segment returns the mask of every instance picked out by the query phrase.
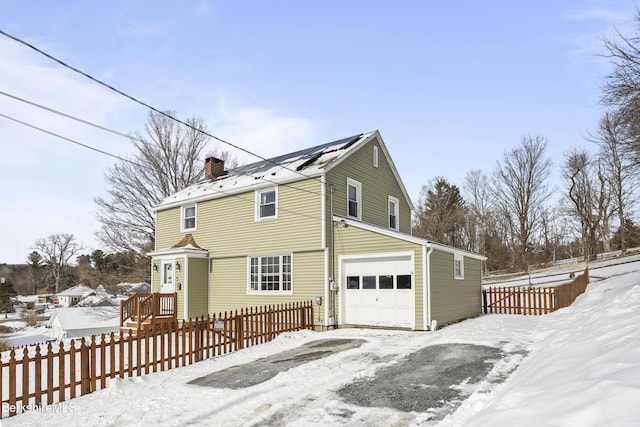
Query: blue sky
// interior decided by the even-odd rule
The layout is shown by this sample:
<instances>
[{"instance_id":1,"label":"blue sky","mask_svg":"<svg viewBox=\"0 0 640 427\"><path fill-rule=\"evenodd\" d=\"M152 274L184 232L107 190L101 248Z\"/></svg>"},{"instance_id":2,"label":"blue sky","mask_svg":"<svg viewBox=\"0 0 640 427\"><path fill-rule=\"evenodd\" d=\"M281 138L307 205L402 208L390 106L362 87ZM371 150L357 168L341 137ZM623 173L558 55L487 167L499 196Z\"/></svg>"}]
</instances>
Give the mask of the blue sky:
<instances>
[{"instance_id":1,"label":"blue sky","mask_svg":"<svg viewBox=\"0 0 640 427\"><path fill-rule=\"evenodd\" d=\"M601 83L609 70L601 40L613 36L616 27L625 33L635 29L636 4L631 1L546 0L525 2L345 1L224 1L173 2L163 1L69 1L61 2L4 0L0 12L0 28L158 108L175 110L180 118L199 116L208 123L211 133L265 157L273 156L375 129L379 129L412 199L418 201L421 185L440 175L461 187L467 170L480 169L489 174L507 149L516 147L523 135L541 135L548 139L548 152L557 168L562 162L562 155L573 147L586 145L587 132L594 129L605 108L599 104ZM0 118L0 236L0 263L24 263L34 240L55 233L73 233L89 252L97 246L92 234L99 229L93 199L105 194L104 172L115 160ZM6 38L0 36L0 90L127 133L143 128L148 111ZM0 95L0 112L119 156L132 152L128 140L71 122ZM244 163L257 160L241 152L234 153Z\"/></svg>"}]
</instances>

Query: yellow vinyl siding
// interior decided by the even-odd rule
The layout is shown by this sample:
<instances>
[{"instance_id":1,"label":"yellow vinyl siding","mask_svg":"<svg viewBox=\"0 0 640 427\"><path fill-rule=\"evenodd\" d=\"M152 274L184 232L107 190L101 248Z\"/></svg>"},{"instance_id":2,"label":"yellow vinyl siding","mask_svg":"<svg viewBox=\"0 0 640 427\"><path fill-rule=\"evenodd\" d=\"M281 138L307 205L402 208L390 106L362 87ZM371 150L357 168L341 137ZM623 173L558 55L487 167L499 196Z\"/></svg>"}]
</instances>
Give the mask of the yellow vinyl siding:
<instances>
[{"instance_id":1,"label":"yellow vinyl siding","mask_svg":"<svg viewBox=\"0 0 640 427\"><path fill-rule=\"evenodd\" d=\"M151 270L151 292L160 292L161 282L160 284L161 276L161 262L158 258L152 261ZM155 267L158 270L154 270L154 265Z\"/></svg>"},{"instance_id":2,"label":"yellow vinyl siding","mask_svg":"<svg viewBox=\"0 0 640 427\"><path fill-rule=\"evenodd\" d=\"M188 266L188 280L187 284L188 288L188 317L193 318L208 314L208 259L202 258L190 258Z\"/></svg>"},{"instance_id":3,"label":"yellow vinyl siding","mask_svg":"<svg viewBox=\"0 0 640 427\"><path fill-rule=\"evenodd\" d=\"M464 280L455 280L454 275L454 254L435 249L431 255L431 279L432 319L437 320L439 324L444 324L481 314L481 275L480 271L481 261L464 256Z\"/></svg>"},{"instance_id":4,"label":"yellow vinyl siding","mask_svg":"<svg viewBox=\"0 0 640 427\"><path fill-rule=\"evenodd\" d=\"M158 250L167 248L175 244L181 240L184 234L180 232L180 208L178 207L157 212L156 217L156 234L155 249Z\"/></svg>"},{"instance_id":5,"label":"yellow vinyl siding","mask_svg":"<svg viewBox=\"0 0 640 427\"><path fill-rule=\"evenodd\" d=\"M197 229L191 233L198 244L208 250L212 258L217 255L236 256L254 253L266 253L296 250L316 250L322 247L322 184L316 179L306 180L278 186L278 214L276 219L260 221L255 221L255 194L253 190L241 194L204 201L197 203ZM174 207L157 213L156 248L163 249L170 247L178 242L184 235L180 230L180 207Z\"/></svg>"},{"instance_id":6,"label":"yellow vinyl siding","mask_svg":"<svg viewBox=\"0 0 640 427\"><path fill-rule=\"evenodd\" d=\"M411 229L411 211L400 186L386 157L383 153L380 142L374 139L355 151L341 163L337 165L327 173L327 182L333 186L333 213L345 217L347 213L347 177L362 183L362 222L385 228L388 228L388 196L391 195L399 200L399 231L410 235ZM374 145L379 148L379 159L377 168L373 166L373 157Z\"/></svg>"},{"instance_id":7,"label":"yellow vinyl siding","mask_svg":"<svg viewBox=\"0 0 640 427\"><path fill-rule=\"evenodd\" d=\"M422 329L424 324L423 307L423 289L424 291L423 281L422 245L421 245L373 232L354 227L345 227L339 224L336 228L336 242L335 275L339 274L339 265L338 256L343 255L379 253L413 252L414 262L414 269L413 274L415 293L415 329ZM342 277L336 277L337 280L341 281Z\"/></svg>"},{"instance_id":8,"label":"yellow vinyl siding","mask_svg":"<svg viewBox=\"0 0 640 427\"><path fill-rule=\"evenodd\" d=\"M217 258L211 260L212 272L209 311L213 314L242 308L311 300L318 296L324 296L324 279L324 251L312 251L310 252L292 252L293 271L292 294L270 294L266 293L248 294L248 256ZM313 321L317 322L318 316L316 311Z\"/></svg>"}]
</instances>

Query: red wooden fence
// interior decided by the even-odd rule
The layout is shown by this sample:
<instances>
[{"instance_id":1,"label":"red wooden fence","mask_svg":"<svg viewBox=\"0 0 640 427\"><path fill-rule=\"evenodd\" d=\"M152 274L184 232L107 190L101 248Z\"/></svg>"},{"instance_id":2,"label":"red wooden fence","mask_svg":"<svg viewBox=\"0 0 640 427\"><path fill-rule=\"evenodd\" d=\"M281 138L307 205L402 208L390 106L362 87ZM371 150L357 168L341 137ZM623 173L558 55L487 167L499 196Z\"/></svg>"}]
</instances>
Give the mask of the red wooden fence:
<instances>
[{"instance_id":1,"label":"red wooden fence","mask_svg":"<svg viewBox=\"0 0 640 427\"><path fill-rule=\"evenodd\" d=\"M552 312L560 308L569 306L577 297L585 291L589 281L588 268L585 272L568 283L553 287L494 287L482 290L483 313L539 315Z\"/></svg>"},{"instance_id":2,"label":"red wooden fence","mask_svg":"<svg viewBox=\"0 0 640 427\"><path fill-rule=\"evenodd\" d=\"M305 302L245 309L229 313L192 319L187 322L159 323L139 334L109 334L54 344L50 343L45 347L37 346L16 351L12 350L0 359L0 401L2 405L1 417L12 416L22 412L44 410L44 405L53 405L106 387L108 379L138 376L191 364L212 357L273 340L279 333L313 328L313 303Z\"/></svg>"}]
</instances>

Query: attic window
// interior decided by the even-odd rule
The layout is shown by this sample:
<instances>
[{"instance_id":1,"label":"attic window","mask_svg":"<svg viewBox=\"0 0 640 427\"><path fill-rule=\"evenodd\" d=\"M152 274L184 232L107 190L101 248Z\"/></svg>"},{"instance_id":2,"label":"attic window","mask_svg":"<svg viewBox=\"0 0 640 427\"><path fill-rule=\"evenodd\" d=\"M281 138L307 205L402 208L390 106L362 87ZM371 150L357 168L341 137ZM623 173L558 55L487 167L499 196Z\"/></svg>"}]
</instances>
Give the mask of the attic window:
<instances>
[{"instance_id":1,"label":"attic window","mask_svg":"<svg viewBox=\"0 0 640 427\"><path fill-rule=\"evenodd\" d=\"M361 220L362 207L362 186L360 182L347 178L347 216L354 219Z\"/></svg>"},{"instance_id":2,"label":"attic window","mask_svg":"<svg viewBox=\"0 0 640 427\"><path fill-rule=\"evenodd\" d=\"M388 196L388 214L389 216L388 227L393 230L399 230L398 218L399 216L398 209L399 211L399 203L398 199L392 196Z\"/></svg>"},{"instance_id":3,"label":"attic window","mask_svg":"<svg viewBox=\"0 0 640 427\"><path fill-rule=\"evenodd\" d=\"M378 150L378 146L374 146L373 149L373 165L376 169L378 166L378 156L379 158Z\"/></svg>"}]
</instances>

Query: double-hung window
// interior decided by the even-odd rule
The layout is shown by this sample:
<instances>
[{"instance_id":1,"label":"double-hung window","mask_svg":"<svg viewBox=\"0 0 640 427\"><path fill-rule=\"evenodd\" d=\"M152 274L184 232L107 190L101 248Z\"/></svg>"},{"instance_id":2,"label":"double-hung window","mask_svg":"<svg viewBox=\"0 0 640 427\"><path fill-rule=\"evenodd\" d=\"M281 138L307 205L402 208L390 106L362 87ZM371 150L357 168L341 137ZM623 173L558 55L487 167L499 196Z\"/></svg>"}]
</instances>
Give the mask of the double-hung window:
<instances>
[{"instance_id":1,"label":"double-hung window","mask_svg":"<svg viewBox=\"0 0 640 427\"><path fill-rule=\"evenodd\" d=\"M258 221L277 218L277 188L270 188L268 189L260 190L256 191L256 221Z\"/></svg>"},{"instance_id":2,"label":"double-hung window","mask_svg":"<svg viewBox=\"0 0 640 427\"><path fill-rule=\"evenodd\" d=\"M188 231L192 231L196 229L196 205L188 205L182 207L182 212L181 231L183 232Z\"/></svg>"},{"instance_id":3,"label":"double-hung window","mask_svg":"<svg viewBox=\"0 0 640 427\"><path fill-rule=\"evenodd\" d=\"M274 255L252 256L248 258L249 282L248 289L249 293L281 293L292 294L292 254L285 254L283 255Z\"/></svg>"},{"instance_id":4,"label":"double-hung window","mask_svg":"<svg viewBox=\"0 0 640 427\"><path fill-rule=\"evenodd\" d=\"M388 227L393 230L399 230L399 226L398 222L399 216L398 212L399 210L399 203L398 199L392 196L388 196Z\"/></svg>"},{"instance_id":5,"label":"double-hung window","mask_svg":"<svg viewBox=\"0 0 640 427\"><path fill-rule=\"evenodd\" d=\"M361 183L352 179L347 178L347 216L354 219L361 220L362 210L362 187Z\"/></svg>"},{"instance_id":6,"label":"double-hung window","mask_svg":"<svg viewBox=\"0 0 640 427\"><path fill-rule=\"evenodd\" d=\"M463 280L464 278L464 259L463 255L459 254L454 254L454 278L458 280Z\"/></svg>"}]
</instances>

